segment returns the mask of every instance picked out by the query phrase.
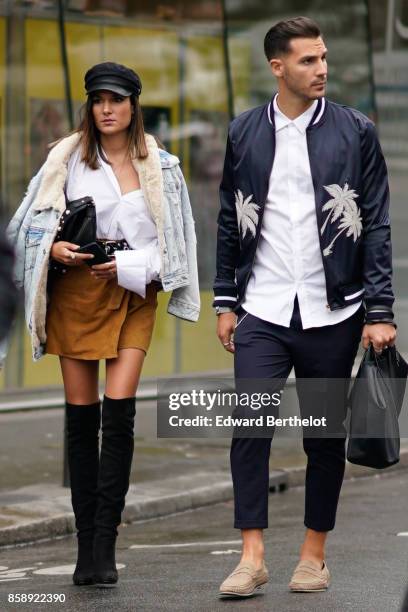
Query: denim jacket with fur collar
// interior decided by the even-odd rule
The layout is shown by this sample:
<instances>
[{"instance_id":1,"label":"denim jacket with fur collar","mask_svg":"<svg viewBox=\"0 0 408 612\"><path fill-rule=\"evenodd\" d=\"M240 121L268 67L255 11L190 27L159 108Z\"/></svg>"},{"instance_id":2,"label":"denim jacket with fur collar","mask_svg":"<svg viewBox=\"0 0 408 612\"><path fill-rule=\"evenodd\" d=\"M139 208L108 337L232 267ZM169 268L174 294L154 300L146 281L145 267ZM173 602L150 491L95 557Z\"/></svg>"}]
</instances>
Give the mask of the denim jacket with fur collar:
<instances>
[{"instance_id":1,"label":"denim jacket with fur collar","mask_svg":"<svg viewBox=\"0 0 408 612\"><path fill-rule=\"evenodd\" d=\"M25 300L25 318L31 336L33 360L37 361L45 353L46 333L47 285L50 251L57 232L60 217L66 207L64 188L67 175L67 163L72 153L78 146L80 135L75 133L63 139L51 150L45 163L31 181L23 201L10 222L7 232L9 240L15 247L16 260L14 273L17 286L24 288ZM159 149L153 136L145 135L149 156L143 160L134 160L145 199L157 228L161 263L160 278L164 291L172 291L167 310L171 314L190 321L197 321L200 308L200 298L198 280L195 230L187 188L176 156ZM0 367L5 360L7 341L0 344Z\"/></svg>"}]
</instances>

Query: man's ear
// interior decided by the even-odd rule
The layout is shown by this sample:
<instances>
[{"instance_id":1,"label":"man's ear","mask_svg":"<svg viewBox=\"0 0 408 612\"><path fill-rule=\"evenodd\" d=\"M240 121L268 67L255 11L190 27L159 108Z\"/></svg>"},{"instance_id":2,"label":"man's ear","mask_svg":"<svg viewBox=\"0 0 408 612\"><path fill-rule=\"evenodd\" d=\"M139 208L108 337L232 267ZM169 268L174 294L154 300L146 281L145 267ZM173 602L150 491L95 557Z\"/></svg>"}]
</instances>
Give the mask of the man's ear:
<instances>
[{"instance_id":1,"label":"man's ear","mask_svg":"<svg viewBox=\"0 0 408 612\"><path fill-rule=\"evenodd\" d=\"M275 77L280 78L282 77L284 72L284 68L282 60L276 58L272 58L269 62L271 69L272 72Z\"/></svg>"}]
</instances>

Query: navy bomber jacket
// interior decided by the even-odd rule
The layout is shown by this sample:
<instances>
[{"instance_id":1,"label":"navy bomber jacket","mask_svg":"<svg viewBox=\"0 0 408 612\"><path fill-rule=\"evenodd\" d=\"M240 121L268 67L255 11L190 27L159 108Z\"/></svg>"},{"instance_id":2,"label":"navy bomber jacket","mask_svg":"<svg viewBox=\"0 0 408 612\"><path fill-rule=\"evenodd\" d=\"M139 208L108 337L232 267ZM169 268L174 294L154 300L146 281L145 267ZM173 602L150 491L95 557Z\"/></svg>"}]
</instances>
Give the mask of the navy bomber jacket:
<instances>
[{"instance_id":1,"label":"navy bomber jacket","mask_svg":"<svg viewBox=\"0 0 408 612\"><path fill-rule=\"evenodd\" d=\"M389 194L387 170L374 125L369 119L357 110L321 98L306 132L311 172L315 194L316 216L326 283L327 307L333 311L364 299L367 322L393 322L393 310L391 236L389 214ZM230 306L236 311L242 303L253 265L260 234L269 181L275 153L275 132L273 106L272 102L244 112L230 123L223 174L220 190L221 207L218 218L217 253L217 270L214 286L214 306Z\"/></svg>"}]
</instances>

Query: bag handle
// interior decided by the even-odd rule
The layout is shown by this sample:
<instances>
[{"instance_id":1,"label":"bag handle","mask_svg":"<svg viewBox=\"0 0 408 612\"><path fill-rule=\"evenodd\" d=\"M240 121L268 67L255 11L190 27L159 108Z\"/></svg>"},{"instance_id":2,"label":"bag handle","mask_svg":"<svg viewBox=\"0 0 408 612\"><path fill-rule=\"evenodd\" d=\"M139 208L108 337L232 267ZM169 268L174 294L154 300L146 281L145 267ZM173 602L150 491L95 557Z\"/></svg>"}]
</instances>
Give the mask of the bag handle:
<instances>
[{"instance_id":1,"label":"bag handle","mask_svg":"<svg viewBox=\"0 0 408 612\"><path fill-rule=\"evenodd\" d=\"M375 361L377 366L379 365L378 363L378 359L379 355L382 355L384 351L388 351L393 354L398 365L400 364L400 355L396 348L395 344L387 347L388 348L383 349L382 353L377 354L371 342L369 346L369 348L365 350L367 351L365 352L370 351L370 356L374 358Z\"/></svg>"},{"instance_id":2,"label":"bag handle","mask_svg":"<svg viewBox=\"0 0 408 612\"><path fill-rule=\"evenodd\" d=\"M391 393L391 390L388 385L388 379L385 377L383 372L378 361L378 355L374 349L374 348L371 342L368 350L371 351L371 356L374 356L374 360L377 368L377 370L384 384L389 392ZM389 350L393 348L396 350L394 345L390 347L386 347L388 348L382 350ZM381 355L382 353L378 354Z\"/></svg>"}]
</instances>

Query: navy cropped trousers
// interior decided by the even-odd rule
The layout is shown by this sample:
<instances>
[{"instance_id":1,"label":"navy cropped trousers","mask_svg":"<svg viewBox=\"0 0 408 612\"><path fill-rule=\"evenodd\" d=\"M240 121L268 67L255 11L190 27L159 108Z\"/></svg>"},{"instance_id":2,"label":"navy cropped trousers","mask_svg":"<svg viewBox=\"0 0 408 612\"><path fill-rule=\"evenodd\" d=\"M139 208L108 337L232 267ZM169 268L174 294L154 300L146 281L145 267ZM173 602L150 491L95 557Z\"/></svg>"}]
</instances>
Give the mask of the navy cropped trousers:
<instances>
[{"instance_id":1,"label":"navy cropped trousers","mask_svg":"<svg viewBox=\"0 0 408 612\"><path fill-rule=\"evenodd\" d=\"M303 431L303 447L307 457L304 525L311 529L324 532L334 529L338 501L344 475L345 463L345 431L341 424L346 414L346 400L351 372L361 338L364 318L364 309L363 305L349 318L337 324L306 329L302 329L299 307L296 296L292 317L289 328L267 322L241 310L234 336L235 352L234 365L237 388L242 380L255 379L263 386L267 380L270 391L274 380L285 381L294 366L301 417L311 414L307 410L311 401L323 408L323 412L334 415L336 436L306 437ZM235 504L235 515L234 528L268 528L269 460L272 437L233 437L230 455ZM338 379L343 379L343 387L340 380L340 392L333 393L323 384L320 389L316 381L315 397L309 397L315 392L309 387L305 388L300 379ZM339 427L343 433L338 435Z\"/></svg>"}]
</instances>

